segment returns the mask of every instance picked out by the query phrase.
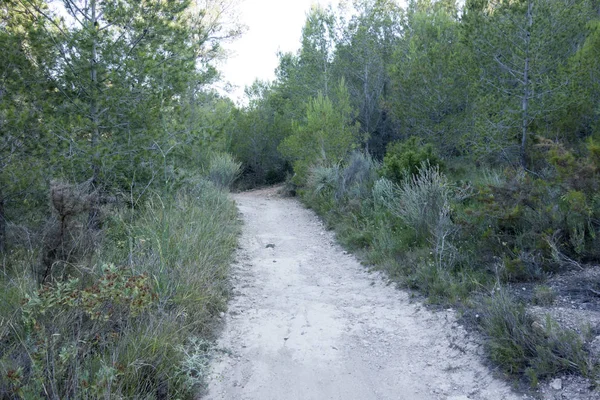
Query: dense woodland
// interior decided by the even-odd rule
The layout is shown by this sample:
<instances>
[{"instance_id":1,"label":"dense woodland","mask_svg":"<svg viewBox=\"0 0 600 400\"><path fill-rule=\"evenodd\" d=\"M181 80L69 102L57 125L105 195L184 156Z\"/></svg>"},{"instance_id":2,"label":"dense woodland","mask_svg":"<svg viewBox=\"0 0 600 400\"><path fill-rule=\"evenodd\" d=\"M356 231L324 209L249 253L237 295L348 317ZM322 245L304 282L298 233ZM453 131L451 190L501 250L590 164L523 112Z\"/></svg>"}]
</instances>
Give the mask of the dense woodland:
<instances>
[{"instance_id":1,"label":"dense woodland","mask_svg":"<svg viewBox=\"0 0 600 400\"><path fill-rule=\"evenodd\" d=\"M403 285L425 294L432 304L452 305L477 318L473 325L488 341L488 355L502 370L535 386L539 379L572 372L596 379L598 366L588 351L588 335L563 328L550 319L536 322L510 287L517 281L535 285L533 303L550 306L555 295L545 281L556 274L597 266L600 259L600 4L597 0L522 0L412 1L402 7L392 0L353 0L336 9L315 7L308 13L298 52L280 54L274 82L258 81L246 89L247 104L237 105L210 88L219 78L215 64L223 56L221 44L242 34L242 29L223 18L236 7L228 0L62 0L0 0L0 398L192 398L201 386L206 372L214 317L226 307L228 267L238 231L236 211L226 192L241 172L238 188L283 182L335 229L341 241Z\"/></svg>"},{"instance_id":2,"label":"dense woodland","mask_svg":"<svg viewBox=\"0 0 600 400\"><path fill-rule=\"evenodd\" d=\"M412 1L404 10L391 1L357 1L339 10L316 8L309 14L303 31L301 49L295 54L281 54L275 82L257 82L247 90L249 106L238 111L230 135L230 149L244 162L246 173L259 183L276 180L293 165L297 184L306 179L301 164L338 163L351 147L382 161L391 143L415 137L419 145L431 144L438 155L448 162L448 166L468 170L470 166L517 167L536 174L549 167L550 153L572 152L575 158L585 157L599 128L598 97L598 24L600 5L593 1L510 1L469 1L461 8L453 1ZM301 154L297 140L316 139L314 154Z\"/></svg>"}]
</instances>

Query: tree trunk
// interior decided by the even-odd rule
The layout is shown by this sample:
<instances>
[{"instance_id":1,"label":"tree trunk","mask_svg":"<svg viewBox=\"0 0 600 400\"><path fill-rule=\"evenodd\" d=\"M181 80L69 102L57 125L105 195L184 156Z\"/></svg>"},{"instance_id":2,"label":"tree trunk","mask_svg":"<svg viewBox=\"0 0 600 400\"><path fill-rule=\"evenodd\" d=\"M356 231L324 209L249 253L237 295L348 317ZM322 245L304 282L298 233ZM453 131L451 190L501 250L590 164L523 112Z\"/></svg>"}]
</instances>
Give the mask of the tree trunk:
<instances>
[{"instance_id":1,"label":"tree trunk","mask_svg":"<svg viewBox=\"0 0 600 400\"><path fill-rule=\"evenodd\" d=\"M365 125L363 131L365 132L364 139L365 146L365 150L368 155L369 151L369 141L368 139L371 133L370 118L370 103L368 86L369 76L369 71L367 61L365 60L364 72L363 79L363 92L364 104L363 108L364 118Z\"/></svg>"},{"instance_id":2,"label":"tree trunk","mask_svg":"<svg viewBox=\"0 0 600 400\"><path fill-rule=\"evenodd\" d=\"M0 188L0 254L1 254L5 253L6 249L6 222L4 205L5 201L3 195Z\"/></svg>"},{"instance_id":3,"label":"tree trunk","mask_svg":"<svg viewBox=\"0 0 600 400\"><path fill-rule=\"evenodd\" d=\"M92 125L91 134L91 166L92 174L90 191L97 189L99 176L99 142L100 138L99 125L98 96L98 88L97 65L98 60L97 49L97 32L98 24L96 9L96 0L91 0L91 16L90 20L92 32L92 56L90 62L90 75L91 81L90 96L90 117ZM88 224L91 229L99 229L100 225L98 207L96 196L93 196L91 202L89 211Z\"/></svg>"},{"instance_id":4,"label":"tree trunk","mask_svg":"<svg viewBox=\"0 0 600 400\"><path fill-rule=\"evenodd\" d=\"M529 112L530 86L529 82L530 68L530 53L531 31L533 23L533 14L532 16L533 0L528 0L527 19L527 27L525 41L525 61L523 77L524 81L524 89L522 101L522 128L521 153L521 164L524 169L527 169L527 140L529 120Z\"/></svg>"}]
</instances>

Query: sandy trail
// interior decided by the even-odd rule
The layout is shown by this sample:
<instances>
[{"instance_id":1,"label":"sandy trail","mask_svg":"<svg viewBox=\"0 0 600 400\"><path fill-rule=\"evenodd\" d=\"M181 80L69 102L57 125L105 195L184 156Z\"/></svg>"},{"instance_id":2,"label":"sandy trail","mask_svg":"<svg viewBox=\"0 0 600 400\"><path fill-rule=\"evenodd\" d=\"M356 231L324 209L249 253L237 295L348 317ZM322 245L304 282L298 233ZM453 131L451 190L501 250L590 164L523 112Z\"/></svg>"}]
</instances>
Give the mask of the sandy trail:
<instances>
[{"instance_id":1,"label":"sandy trail","mask_svg":"<svg viewBox=\"0 0 600 400\"><path fill-rule=\"evenodd\" d=\"M219 348L224 349L213 362L207 399L287 400L332 399L349 400L392 399L396 400L443 399L523 399L497 378L481 363L481 347L474 343L456 322L452 311L431 312L417 303L410 303L408 294L387 285L381 275L369 272L335 243L333 234L326 231L314 213L304 208L297 200L278 197L273 188L234 195L245 222L241 243L234 269L234 297L231 302Z\"/></svg>"}]
</instances>

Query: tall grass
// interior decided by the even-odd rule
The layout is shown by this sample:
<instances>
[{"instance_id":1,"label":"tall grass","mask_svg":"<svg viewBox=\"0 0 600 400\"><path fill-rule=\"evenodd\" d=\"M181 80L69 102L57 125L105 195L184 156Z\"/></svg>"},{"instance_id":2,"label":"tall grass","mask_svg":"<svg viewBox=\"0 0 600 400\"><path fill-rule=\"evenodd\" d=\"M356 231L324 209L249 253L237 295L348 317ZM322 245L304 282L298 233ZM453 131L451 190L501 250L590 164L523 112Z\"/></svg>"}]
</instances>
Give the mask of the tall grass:
<instances>
[{"instance_id":1,"label":"tall grass","mask_svg":"<svg viewBox=\"0 0 600 400\"><path fill-rule=\"evenodd\" d=\"M310 169L307 179L307 187L309 188L311 197L314 198L321 196L327 196L336 193L340 185L341 175L340 167L337 164L329 167L323 166L316 166Z\"/></svg>"},{"instance_id":2,"label":"tall grass","mask_svg":"<svg viewBox=\"0 0 600 400\"><path fill-rule=\"evenodd\" d=\"M131 251L133 267L140 266L155 277L158 293L165 304L174 303L186 308L187 322L202 325L211 314L223 310L225 297L225 287L232 250L237 242L237 228L235 223L237 212L231 200L208 181L199 181L194 187L179 192L171 199L166 200L158 196L151 198L139 218L128 228L133 242Z\"/></svg>"},{"instance_id":3,"label":"tall grass","mask_svg":"<svg viewBox=\"0 0 600 400\"><path fill-rule=\"evenodd\" d=\"M372 188L378 177L378 172L379 164L368 155L362 152L355 151L351 154L345 167L341 173L341 180L338 187L337 196L339 200L344 198L364 201L371 196Z\"/></svg>"},{"instance_id":4,"label":"tall grass","mask_svg":"<svg viewBox=\"0 0 600 400\"><path fill-rule=\"evenodd\" d=\"M156 194L132 217L132 210L115 210L106 222L105 238L91 265L75 266L82 273L76 278L50 282L38 289L31 273L6 273L0 281L4 299L11 302L0 309L0 338L3 344L0 354L0 398L44 398L60 399L103 398L194 398L206 370L206 356L214 315L224 309L227 295L227 275L238 232L237 211L227 194L208 181L199 181L193 186L188 185L177 193L165 195Z\"/></svg>"}]
</instances>

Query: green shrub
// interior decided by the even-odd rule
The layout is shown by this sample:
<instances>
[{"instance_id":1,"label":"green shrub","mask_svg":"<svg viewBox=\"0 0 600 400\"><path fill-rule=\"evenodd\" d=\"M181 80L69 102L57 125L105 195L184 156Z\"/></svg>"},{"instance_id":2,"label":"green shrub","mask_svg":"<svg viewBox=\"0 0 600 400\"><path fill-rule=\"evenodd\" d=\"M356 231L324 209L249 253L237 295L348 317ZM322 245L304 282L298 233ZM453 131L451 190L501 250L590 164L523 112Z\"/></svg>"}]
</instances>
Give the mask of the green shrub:
<instances>
[{"instance_id":1,"label":"green shrub","mask_svg":"<svg viewBox=\"0 0 600 400\"><path fill-rule=\"evenodd\" d=\"M436 165L421 164L418 169L400 168L408 173L375 179L368 172L373 170L368 160L359 154L342 167L313 168L305 199L334 228L341 242L365 255L368 261L387 271L391 278L428 296L428 301L438 304L459 304L472 306L474 293L490 289L503 282L537 281L562 267L580 266L580 262L600 259L600 241L595 240L599 232L600 196L586 185L598 177L591 161L558 152L538 174L519 169L491 170L484 168L472 177L473 181L452 184ZM481 329L488 337L489 357L510 374L528 377L533 385L538 379L564 372L575 372L590 376L594 367L585 351L583 341L575 332L561 328L549 318L541 323L526 313L524 305L516 301L505 291L498 291L479 306ZM543 306L552 304L555 294L548 287L540 286L535 291L532 302ZM568 172L584 171L582 176L568 178Z\"/></svg>"},{"instance_id":2,"label":"green shrub","mask_svg":"<svg viewBox=\"0 0 600 400\"><path fill-rule=\"evenodd\" d=\"M386 205L390 212L402 220L415 231L418 238L425 239L437 236L439 230L451 229L448 215L449 211L451 194L453 189L445 176L440 172L439 167L422 164L417 173L404 179L400 186L393 185L391 190L387 181L379 181L376 187L376 197Z\"/></svg>"},{"instance_id":3,"label":"green shrub","mask_svg":"<svg viewBox=\"0 0 600 400\"><path fill-rule=\"evenodd\" d=\"M329 97L319 93L316 97L309 99L306 109L306 114L303 123L293 123L293 133L285 138L278 147L279 152L293 165L294 175L292 179L293 183L299 185L305 185L310 169L315 166L327 166L342 162L357 146L359 142L359 127L355 120L354 111L352 107L349 93L343 79L333 91L336 101L332 101Z\"/></svg>"},{"instance_id":4,"label":"green shrub","mask_svg":"<svg viewBox=\"0 0 600 400\"><path fill-rule=\"evenodd\" d=\"M215 153L211 158L207 173L207 178L218 187L222 188L229 189L241 173L241 163L237 162L229 153Z\"/></svg>"},{"instance_id":5,"label":"green shrub","mask_svg":"<svg viewBox=\"0 0 600 400\"><path fill-rule=\"evenodd\" d=\"M527 375L534 384L538 378L543 378L561 372L576 372L587 376L593 371L593 366L584 348L582 340L576 332L561 328L548 316L545 323L538 322L526 312L525 306L517 301L505 290L499 289L492 296L484 300L480 317L482 330L487 336L487 347L490 358L508 373L517 375L522 374Z\"/></svg>"},{"instance_id":6,"label":"green shrub","mask_svg":"<svg viewBox=\"0 0 600 400\"><path fill-rule=\"evenodd\" d=\"M152 195L139 211L117 210L107 222L105 240L94 259L111 262L105 268L83 265L72 266L79 271L78 278L50 282L41 288L30 290L31 286L13 279L0 280L0 289L6 288L27 298L19 310L15 304L0 312L0 337L3 347L0 357L0 398L39 398L41 393L50 398L194 398L198 384L205 376L206 370L200 368L206 347L202 345L212 334L213 317L225 308L228 272L238 233L237 210L227 194L208 181L200 180L171 195L164 196Z\"/></svg>"},{"instance_id":7,"label":"green shrub","mask_svg":"<svg viewBox=\"0 0 600 400\"><path fill-rule=\"evenodd\" d=\"M396 186L393 182L386 178L380 178L374 183L372 191L373 198L375 207L385 209L387 210L390 207L394 207L396 202L395 195Z\"/></svg>"},{"instance_id":8,"label":"green shrub","mask_svg":"<svg viewBox=\"0 0 600 400\"><path fill-rule=\"evenodd\" d=\"M16 339L8 349L8 358L0 360L0 372L4 376L12 376L7 392L27 398L35 393L43 393L50 398L66 398L95 397L110 394L110 385L117 382L121 364L110 360L122 341L127 339L130 329L148 318L152 308L156 309L158 299L148 275L134 275L130 270L106 265L96 282L85 284L74 278L64 282L49 283L27 295L21 310L21 320L11 321L18 327L14 332ZM23 364L11 366L9 360L22 352L28 355Z\"/></svg>"},{"instance_id":9,"label":"green shrub","mask_svg":"<svg viewBox=\"0 0 600 400\"><path fill-rule=\"evenodd\" d=\"M311 168L308 177L306 186L311 193L312 197L323 196L331 196L336 193L340 185L341 177L341 172L339 166L335 165L330 167L322 166L316 166Z\"/></svg>"},{"instance_id":10,"label":"green shrub","mask_svg":"<svg viewBox=\"0 0 600 400\"><path fill-rule=\"evenodd\" d=\"M413 175L418 174L422 164L427 163L432 166L437 166L441 169L443 165L440 159L435 152L432 144L425 144L419 140L415 135L403 142L394 142L388 145L386 153L384 157L382 169L382 175L387 178L398 184L407 178L409 178Z\"/></svg>"},{"instance_id":11,"label":"green shrub","mask_svg":"<svg viewBox=\"0 0 600 400\"><path fill-rule=\"evenodd\" d=\"M475 194L460 204L455 205L453 217L456 224L462 226L460 238L454 242L472 254L474 262L482 265L493 264L498 258L504 261L503 278L510 281L536 280L563 267L571 268L585 261L600 260L600 254L597 237L600 232L599 211L596 206L597 193L586 189L578 189L585 174L578 177L567 177L567 170L575 174L590 163L585 160L581 161L571 155L564 149L552 143L551 147L559 158L551 159L556 165L549 164L543 175L534 174L520 170L507 169L503 178L475 186Z\"/></svg>"},{"instance_id":12,"label":"green shrub","mask_svg":"<svg viewBox=\"0 0 600 400\"><path fill-rule=\"evenodd\" d=\"M371 195L373 184L377 179L378 175L377 171L379 166L370 156L360 152L356 151L351 154L344 167L341 174L341 180L336 195L339 200L343 199L355 201L366 201Z\"/></svg>"},{"instance_id":13,"label":"green shrub","mask_svg":"<svg viewBox=\"0 0 600 400\"><path fill-rule=\"evenodd\" d=\"M550 287L543 285L535 286L533 298L533 303L537 305L544 306L551 306L554 302L557 296L556 292Z\"/></svg>"},{"instance_id":14,"label":"green shrub","mask_svg":"<svg viewBox=\"0 0 600 400\"><path fill-rule=\"evenodd\" d=\"M267 185L272 185L283 182L285 181L287 172L283 167L279 169L270 169L266 172L264 180Z\"/></svg>"}]
</instances>

